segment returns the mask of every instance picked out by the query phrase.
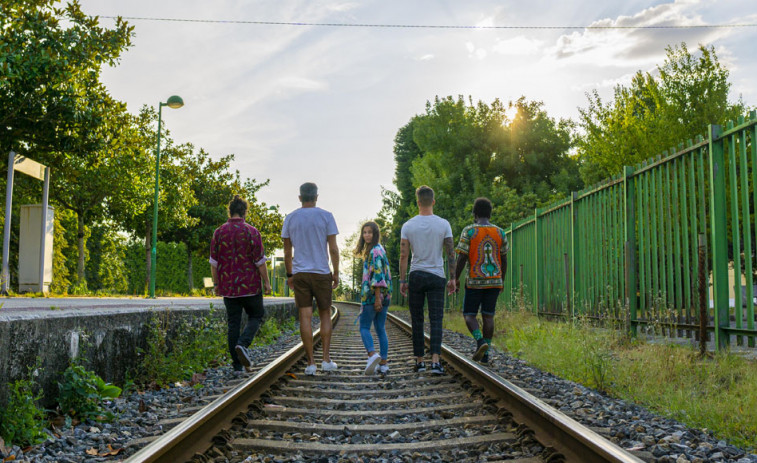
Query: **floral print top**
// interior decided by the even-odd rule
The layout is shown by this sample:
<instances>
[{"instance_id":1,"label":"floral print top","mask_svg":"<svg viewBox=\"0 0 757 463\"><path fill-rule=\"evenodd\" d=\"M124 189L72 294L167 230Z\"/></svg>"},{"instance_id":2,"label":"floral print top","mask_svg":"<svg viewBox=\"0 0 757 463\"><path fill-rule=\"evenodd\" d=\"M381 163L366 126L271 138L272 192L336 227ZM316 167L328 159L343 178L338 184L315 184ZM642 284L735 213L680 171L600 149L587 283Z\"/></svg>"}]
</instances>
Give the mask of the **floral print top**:
<instances>
[{"instance_id":1,"label":"floral print top","mask_svg":"<svg viewBox=\"0 0 757 463\"><path fill-rule=\"evenodd\" d=\"M375 302L375 288L380 287L382 296L387 297L391 296L392 292L392 284L390 268L385 249L381 244L378 244L371 249L368 258L363 261L363 272L361 290L361 301L362 305L373 305Z\"/></svg>"},{"instance_id":2,"label":"floral print top","mask_svg":"<svg viewBox=\"0 0 757 463\"><path fill-rule=\"evenodd\" d=\"M240 297L256 295L262 291L262 279L257 267L267 261L264 251L261 234L256 228L246 223L243 218L231 218L214 232L211 242L210 257L209 262L218 269L217 294L224 297Z\"/></svg>"}]
</instances>

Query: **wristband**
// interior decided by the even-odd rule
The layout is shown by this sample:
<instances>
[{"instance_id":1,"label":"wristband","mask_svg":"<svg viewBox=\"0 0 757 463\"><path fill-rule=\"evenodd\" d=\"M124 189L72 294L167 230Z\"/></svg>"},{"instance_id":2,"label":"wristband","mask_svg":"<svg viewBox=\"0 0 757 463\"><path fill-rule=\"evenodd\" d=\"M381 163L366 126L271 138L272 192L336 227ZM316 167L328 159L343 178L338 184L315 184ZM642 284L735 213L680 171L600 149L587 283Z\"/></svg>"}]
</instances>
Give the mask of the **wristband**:
<instances>
[{"instance_id":1,"label":"wristband","mask_svg":"<svg viewBox=\"0 0 757 463\"><path fill-rule=\"evenodd\" d=\"M406 284L407 282L407 280L399 280L399 283L402 284Z\"/></svg>"},{"instance_id":2,"label":"wristband","mask_svg":"<svg viewBox=\"0 0 757 463\"><path fill-rule=\"evenodd\" d=\"M286 273L287 278L291 278L293 275L292 273Z\"/></svg>"}]
</instances>

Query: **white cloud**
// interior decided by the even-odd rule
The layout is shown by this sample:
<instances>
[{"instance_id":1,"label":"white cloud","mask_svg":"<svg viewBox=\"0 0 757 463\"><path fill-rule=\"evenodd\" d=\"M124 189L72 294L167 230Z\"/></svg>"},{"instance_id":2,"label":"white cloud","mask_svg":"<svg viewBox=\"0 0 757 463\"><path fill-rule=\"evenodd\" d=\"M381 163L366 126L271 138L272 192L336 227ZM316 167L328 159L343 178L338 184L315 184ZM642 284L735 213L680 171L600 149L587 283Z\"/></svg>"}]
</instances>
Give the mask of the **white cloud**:
<instances>
[{"instance_id":1,"label":"white cloud","mask_svg":"<svg viewBox=\"0 0 757 463\"><path fill-rule=\"evenodd\" d=\"M498 39L496 43L491 49L495 52L504 55L511 55L515 56L522 55L528 55L536 53L540 48L544 42L543 40L527 38L523 35L504 40Z\"/></svg>"},{"instance_id":2,"label":"white cloud","mask_svg":"<svg viewBox=\"0 0 757 463\"><path fill-rule=\"evenodd\" d=\"M436 57L435 56L434 54L425 54L418 58L418 60L423 61L427 61L432 60Z\"/></svg>"}]
</instances>

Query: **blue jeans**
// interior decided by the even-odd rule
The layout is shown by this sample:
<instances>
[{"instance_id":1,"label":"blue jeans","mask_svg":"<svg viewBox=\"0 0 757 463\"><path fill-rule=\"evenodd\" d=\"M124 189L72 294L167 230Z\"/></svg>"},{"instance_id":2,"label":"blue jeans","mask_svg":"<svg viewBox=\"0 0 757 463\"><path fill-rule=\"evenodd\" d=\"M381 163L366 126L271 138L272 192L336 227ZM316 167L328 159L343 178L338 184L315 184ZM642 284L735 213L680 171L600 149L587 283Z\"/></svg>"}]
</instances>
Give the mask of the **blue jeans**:
<instances>
[{"instance_id":1,"label":"blue jeans","mask_svg":"<svg viewBox=\"0 0 757 463\"><path fill-rule=\"evenodd\" d=\"M390 304L390 298L386 297L383 301L382 310L376 313L374 304L363 305L360 317L360 334L365 347L368 352L375 351L374 344L370 329L373 323L379 342L379 352L382 359L386 360L388 355L388 340L385 328L385 324L387 316L388 308Z\"/></svg>"}]
</instances>

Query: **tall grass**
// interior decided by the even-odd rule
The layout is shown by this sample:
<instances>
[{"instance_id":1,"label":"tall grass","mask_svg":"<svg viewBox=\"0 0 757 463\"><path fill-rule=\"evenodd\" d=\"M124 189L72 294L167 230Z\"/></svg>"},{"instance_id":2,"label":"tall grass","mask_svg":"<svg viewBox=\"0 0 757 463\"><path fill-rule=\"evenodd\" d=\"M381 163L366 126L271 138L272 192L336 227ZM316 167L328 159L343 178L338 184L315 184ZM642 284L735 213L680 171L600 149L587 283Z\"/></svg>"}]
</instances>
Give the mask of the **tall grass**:
<instances>
[{"instance_id":1,"label":"tall grass","mask_svg":"<svg viewBox=\"0 0 757 463\"><path fill-rule=\"evenodd\" d=\"M552 322L541 319L526 311L510 312L499 307L495 320L494 346L524 360L535 367L573 381L605 392L613 396L638 403L663 415L674 418L691 427L710 429L717 437L726 439L735 445L754 450L757 446L757 362L728 353L718 353L714 357L702 359L693 348L628 340L622 331L599 328L586 320L571 322ZM445 315L445 328L468 334L462 314L448 311Z\"/></svg>"}]
</instances>

